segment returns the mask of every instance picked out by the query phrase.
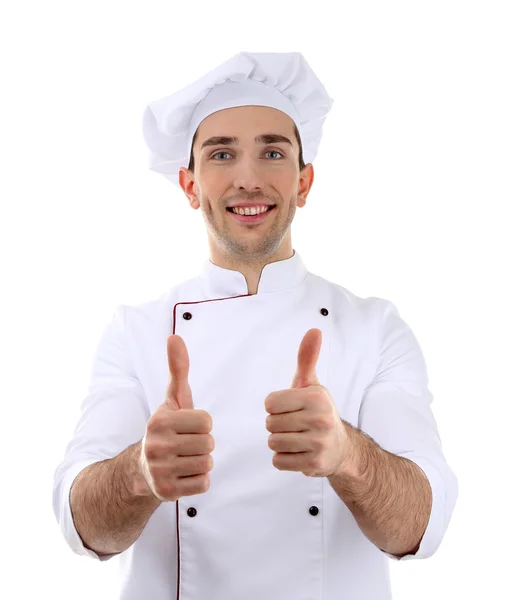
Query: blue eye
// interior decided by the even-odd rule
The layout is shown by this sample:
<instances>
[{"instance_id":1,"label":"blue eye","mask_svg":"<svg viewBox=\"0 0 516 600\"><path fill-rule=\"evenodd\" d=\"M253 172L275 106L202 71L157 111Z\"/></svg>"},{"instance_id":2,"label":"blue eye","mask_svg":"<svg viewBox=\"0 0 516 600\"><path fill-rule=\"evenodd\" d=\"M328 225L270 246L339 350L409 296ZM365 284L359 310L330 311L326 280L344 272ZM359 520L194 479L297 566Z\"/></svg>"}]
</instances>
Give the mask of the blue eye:
<instances>
[{"instance_id":1,"label":"blue eye","mask_svg":"<svg viewBox=\"0 0 516 600\"><path fill-rule=\"evenodd\" d=\"M213 158L218 155L223 154L229 154L228 152L223 151L215 153L212 157Z\"/></svg>"},{"instance_id":2,"label":"blue eye","mask_svg":"<svg viewBox=\"0 0 516 600\"><path fill-rule=\"evenodd\" d=\"M215 157L226 154L226 155L230 155L230 153L225 151L220 151L214 154L213 154L211 158L215 159ZM267 151L266 154L275 154L279 155L280 158L283 158L283 155L278 151L272 150L274 151ZM217 159L215 160L220 160L224 161L224 159ZM274 159L277 160L279 159Z\"/></svg>"}]
</instances>

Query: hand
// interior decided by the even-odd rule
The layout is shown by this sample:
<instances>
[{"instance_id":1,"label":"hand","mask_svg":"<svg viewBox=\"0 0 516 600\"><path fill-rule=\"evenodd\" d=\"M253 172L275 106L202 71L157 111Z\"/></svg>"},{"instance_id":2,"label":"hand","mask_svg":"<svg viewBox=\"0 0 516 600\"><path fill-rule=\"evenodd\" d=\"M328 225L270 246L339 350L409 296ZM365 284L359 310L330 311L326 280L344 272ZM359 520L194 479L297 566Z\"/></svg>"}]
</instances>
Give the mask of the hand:
<instances>
[{"instance_id":1,"label":"hand","mask_svg":"<svg viewBox=\"0 0 516 600\"><path fill-rule=\"evenodd\" d=\"M272 392L265 400L265 408L269 415L266 420L266 428L270 433L268 446L275 451L272 462L274 466L280 470L298 471L307 476L324 477L332 475L338 471L346 456L346 451L349 444L345 428L328 390L320 384L316 376L316 365L319 355L322 339L322 332L318 329L311 329L305 335L299 347L297 369L291 389Z\"/></svg>"},{"instance_id":2,"label":"hand","mask_svg":"<svg viewBox=\"0 0 516 600\"><path fill-rule=\"evenodd\" d=\"M212 418L206 411L194 409L191 389L188 381L189 359L186 345L179 335L170 335L167 340L167 350L170 378L165 399L148 421L145 435L142 441L139 466L144 479L137 484L137 493L147 496L150 492L163 501L174 501L183 496L199 494L207 491L210 485L209 472L213 467L213 459L210 454L214 448L214 440L210 433L212 429Z\"/></svg>"}]
</instances>

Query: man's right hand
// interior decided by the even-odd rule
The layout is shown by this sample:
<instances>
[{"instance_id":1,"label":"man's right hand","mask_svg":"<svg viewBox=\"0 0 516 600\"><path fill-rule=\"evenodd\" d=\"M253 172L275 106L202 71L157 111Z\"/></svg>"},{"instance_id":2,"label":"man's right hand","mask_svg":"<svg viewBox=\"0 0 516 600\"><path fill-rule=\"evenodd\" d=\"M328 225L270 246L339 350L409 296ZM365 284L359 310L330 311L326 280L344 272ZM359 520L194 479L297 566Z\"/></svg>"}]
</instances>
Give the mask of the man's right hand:
<instances>
[{"instance_id":1,"label":"man's right hand","mask_svg":"<svg viewBox=\"0 0 516 600\"><path fill-rule=\"evenodd\" d=\"M165 399L148 421L145 435L142 440L140 458L140 469L146 484L142 481L138 488L137 494L147 495L151 492L162 501L176 501L179 497L205 493L210 487L209 471L213 468L213 459L210 453L214 450L214 440L210 432L212 428L212 418L206 411L194 409L191 389L188 381L189 359L186 345L180 336L174 334L167 337L167 350L170 378Z\"/></svg>"}]
</instances>

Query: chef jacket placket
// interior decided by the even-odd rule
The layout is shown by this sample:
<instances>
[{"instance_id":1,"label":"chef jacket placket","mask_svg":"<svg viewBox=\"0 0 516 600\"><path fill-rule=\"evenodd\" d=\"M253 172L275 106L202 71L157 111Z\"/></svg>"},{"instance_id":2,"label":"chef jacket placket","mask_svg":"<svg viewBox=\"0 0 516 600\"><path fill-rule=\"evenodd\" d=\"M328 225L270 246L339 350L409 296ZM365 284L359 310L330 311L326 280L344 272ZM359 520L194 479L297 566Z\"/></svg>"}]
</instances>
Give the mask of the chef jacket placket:
<instances>
[{"instance_id":1,"label":"chef jacket placket","mask_svg":"<svg viewBox=\"0 0 516 600\"><path fill-rule=\"evenodd\" d=\"M223 358L223 349L232 346L236 355L246 355L245 347L252 348L256 357L261 351L240 335L239 318L244 324L255 303L266 313L274 304L256 296L246 294L227 298L175 304L173 315L173 332L183 338L189 350L192 394L195 408L207 410L212 417L215 448L213 452L214 467L210 473L210 487L206 493L180 498L176 503L177 550L177 600L193 600L226 598L259 597L265 592L287 600L300 600L298 589L304 590L303 599L318 600L322 599L323 563L324 478L307 477L301 473L277 470L272 463L273 452L267 445L265 398L270 391L288 388L295 372L289 373L284 381L285 370L280 363L272 378L261 377L263 391L255 394L252 409L246 410L242 399L248 386L236 363L232 369ZM265 349L282 347L286 339L296 363L299 340L293 342L290 323L290 333L275 332L274 339L255 339ZM323 386L329 335L325 334L317 369L319 379ZM317 319L306 320L299 333L301 337L311 326L325 330L321 317L328 316L328 309L321 308ZM274 386L274 379L282 375L281 385ZM247 465L245 457L254 457L254 464ZM291 297L284 300L286 304L297 301ZM240 454L244 464L237 462ZM220 336L220 346L214 343Z\"/></svg>"}]
</instances>

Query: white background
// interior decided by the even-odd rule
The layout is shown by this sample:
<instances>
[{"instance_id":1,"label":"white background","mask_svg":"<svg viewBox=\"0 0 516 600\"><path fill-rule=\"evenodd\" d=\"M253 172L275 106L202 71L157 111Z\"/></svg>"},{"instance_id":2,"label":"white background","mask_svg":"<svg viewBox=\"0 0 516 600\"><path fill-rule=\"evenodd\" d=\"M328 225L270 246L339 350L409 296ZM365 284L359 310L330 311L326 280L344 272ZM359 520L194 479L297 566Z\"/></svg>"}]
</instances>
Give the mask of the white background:
<instances>
[{"instance_id":1,"label":"white background","mask_svg":"<svg viewBox=\"0 0 516 600\"><path fill-rule=\"evenodd\" d=\"M103 563L75 555L61 538L51 505L53 475L75 426L94 347L116 304L146 302L189 276L207 256L207 237L201 213L190 208L185 196L163 177L148 170L140 120L146 104L190 83L239 51L301 51L335 100L315 163L315 181L306 206L298 210L293 225L293 243L310 270L363 297L374 296L392 300L415 333L425 355L444 452L459 480L459 498L451 524L437 553L426 561L390 562L395 600L473 597L514 598L515 528L513 422L515 395L515 258L516 155L515 30L513 1L267 2L63 1L3 3L0 16L1 83L0 138L1 258L2 472L2 598L115 599L119 585L116 559Z\"/></svg>"}]
</instances>

